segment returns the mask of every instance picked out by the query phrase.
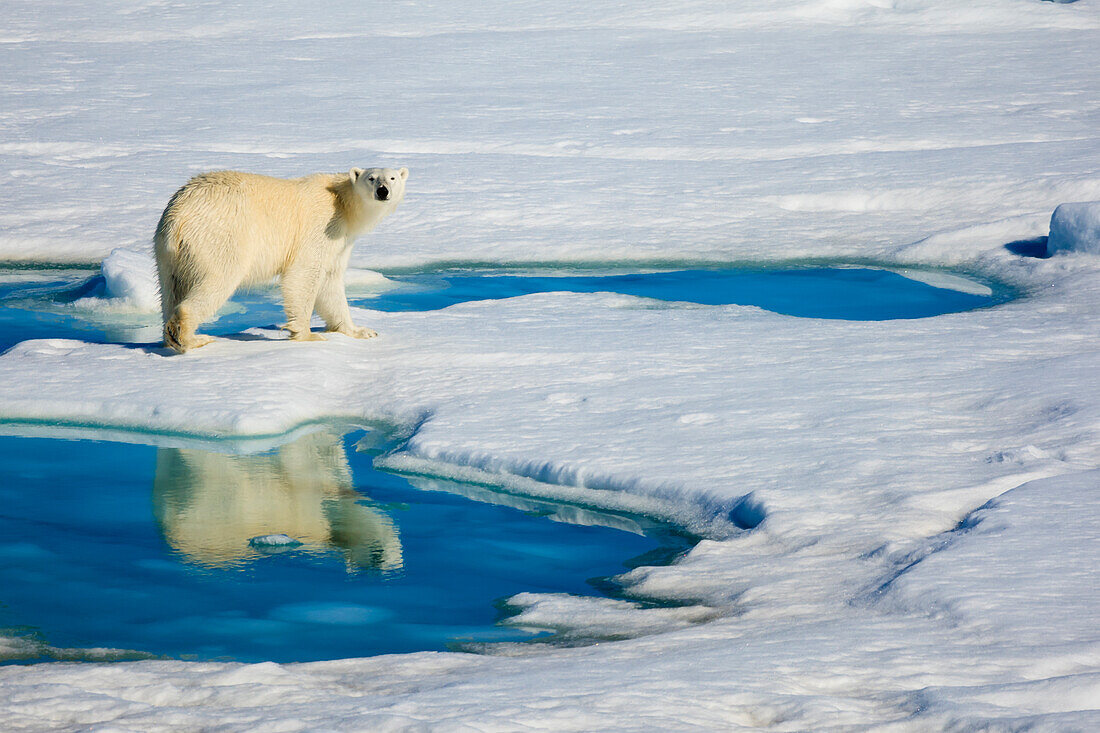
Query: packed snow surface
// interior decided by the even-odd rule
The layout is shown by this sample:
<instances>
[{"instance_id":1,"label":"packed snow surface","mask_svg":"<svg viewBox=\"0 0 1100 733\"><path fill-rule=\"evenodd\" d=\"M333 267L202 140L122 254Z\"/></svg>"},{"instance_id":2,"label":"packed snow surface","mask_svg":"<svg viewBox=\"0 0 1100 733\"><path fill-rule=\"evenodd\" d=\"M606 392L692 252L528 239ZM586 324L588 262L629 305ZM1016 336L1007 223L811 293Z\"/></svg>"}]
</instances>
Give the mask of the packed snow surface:
<instances>
[{"instance_id":1,"label":"packed snow surface","mask_svg":"<svg viewBox=\"0 0 1100 733\"><path fill-rule=\"evenodd\" d=\"M809 260L903 268L951 267L1015 285L1023 297L999 307L912 321L848 322L791 318L743 306L661 307L623 295L549 293L420 313L355 312L380 338L297 344L260 328L176 358L155 349L57 339L25 341L0 356L0 415L29 427L48 423L262 440L326 417L387 422L411 438L382 462L390 468L476 480L519 496L542 496L668 517L706 536L682 561L626 574L623 600L521 594L511 623L558 631L563 646L504 645L481 655L429 653L295 665L155 661L0 668L0 716L9 730L347 729L552 730L889 729L1091 730L1100 727L1100 502L1100 258L1086 234L1096 205L1050 218L1060 203L1100 201L1100 4L1014 0L795 0L738 4L700 0L646 3L329 4L322 11L300 4L6 3L0 38L0 261L98 262L118 249L144 253L166 199L194 172L227 167L285 176L364 165L409 165L409 194L397 213L355 247L355 267L383 271L455 263L754 262ZM110 277L110 294L149 305L147 283ZM1018 254L1048 235L1049 259Z\"/></svg>"}]
</instances>

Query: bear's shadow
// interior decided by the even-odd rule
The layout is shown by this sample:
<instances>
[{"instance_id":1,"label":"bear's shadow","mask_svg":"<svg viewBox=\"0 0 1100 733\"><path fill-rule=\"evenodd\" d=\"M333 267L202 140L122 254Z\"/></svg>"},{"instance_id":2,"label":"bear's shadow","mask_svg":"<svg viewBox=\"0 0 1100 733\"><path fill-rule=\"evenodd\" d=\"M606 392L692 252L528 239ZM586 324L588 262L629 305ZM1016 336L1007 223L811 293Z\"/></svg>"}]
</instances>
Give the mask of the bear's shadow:
<instances>
[{"instance_id":1,"label":"bear's shadow","mask_svg":"<svg viewBox=\"0 0 1100 733\"><path fill-rule=\"evenodd\" d=\"M284 341L289 340L282 334L281 330L272 329L271 334L280 334L277 336L269 336L265 334L261 334L244 332L215 336L220 340L226 340L242 342L259 341Z\"/></svg>"}]
</instances>

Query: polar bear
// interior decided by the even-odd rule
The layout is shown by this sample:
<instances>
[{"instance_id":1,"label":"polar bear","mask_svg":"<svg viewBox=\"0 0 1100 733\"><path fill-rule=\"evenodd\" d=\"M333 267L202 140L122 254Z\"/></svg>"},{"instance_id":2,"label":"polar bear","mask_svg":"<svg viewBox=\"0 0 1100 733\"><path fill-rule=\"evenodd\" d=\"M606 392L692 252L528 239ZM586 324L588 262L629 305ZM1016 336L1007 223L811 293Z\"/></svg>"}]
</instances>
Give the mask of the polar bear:
<instances>
[{"instance_id":1,"label":"polar bear","mask_svg":"<svg viewBox=\"0 0 1100 733\"><path fill-rule=\"evenodd\" d=\"M211 172L195 176L172 196L156 228L154 246L160 285L165 345L181 353L210 343L214 337L195 333L197 327L213 316L240 286L265 282L279 276L287 321L286 327L295 341L325 339L309 330L314 311L324 319L327 329L357 338L376 337L374 330L354 326L345 294L344 277L355 237L371 230L404 199L408 168L353 168L347 174L316 174L290 180L234 171Z\"/></svg>"}]
</instances>

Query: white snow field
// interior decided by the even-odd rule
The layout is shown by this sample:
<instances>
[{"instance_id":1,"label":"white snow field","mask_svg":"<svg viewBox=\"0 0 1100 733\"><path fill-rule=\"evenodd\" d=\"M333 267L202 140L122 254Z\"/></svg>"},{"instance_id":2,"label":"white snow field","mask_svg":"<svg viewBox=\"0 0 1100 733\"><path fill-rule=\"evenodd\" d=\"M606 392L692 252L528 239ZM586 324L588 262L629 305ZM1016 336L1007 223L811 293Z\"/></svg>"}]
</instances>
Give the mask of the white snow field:
<instances>
[{"instance_id":1,"label":"white snow field","mask_svg":"<svg viewBox=\"0 0 1100 733\"><path fill-rule=\"evenodd\" d=\"M427 653L291 665L165 661L0 666L0 726L5 730L897 730L1100 730L1100 253L1094 204L1061 219L1057 255L1037 259L1058 204L1100 201L1100 1L794 0L645 2L311 3L3 2L0 35L0 261L99 261L117 247L145 253L165 201L193 172L224 167L286 176L365 165L408 165L412 172L402 208L356 247L359 269L416 268L448 261L499 263L636 261L865 263L913 270L925 278L938 266L1018 289L1021 298L995 308L910 321L854 322L791 318L749 307L670 306L620 295L543 294L422 313L356 312L381 338L298 344L263 329L171 359L154 350L62 340L23 341L0 357L0 416L9 420L245 437L270 436L327 417L386 422L416 433L386 465L442 476L473 477L519 495L543 495L667 516L707 536L678 564L634 570L622 579L627 596L666 604L523 593L514 623L555 630L581 646L508 645L481 654ZM116 296L141 307L149 258L123 253L104 269Z\"/></svg>"}]
</instances>

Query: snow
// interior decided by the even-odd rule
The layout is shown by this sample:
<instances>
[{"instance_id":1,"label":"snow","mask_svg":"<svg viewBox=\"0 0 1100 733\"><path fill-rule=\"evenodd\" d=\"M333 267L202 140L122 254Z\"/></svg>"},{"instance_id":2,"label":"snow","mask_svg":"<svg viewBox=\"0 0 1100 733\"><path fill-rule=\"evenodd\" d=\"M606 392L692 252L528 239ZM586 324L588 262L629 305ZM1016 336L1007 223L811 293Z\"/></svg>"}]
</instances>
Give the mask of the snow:
<instances>
[{"instance_id":1,"label":"snow","mask_svg":"<svg viewBox=\"0 0 1100 733\"><path fill-rule=\"evenodd\" d=\"M1086 202L1082 203L1065 203L1058 206L1052 215L1048 243L1048 254L1054 254L1061 252L1083 252L1093 254L1100 254L1100 202Z\"/></svg>"},{"instance_id":2,"label":"snow","mask_svg":"<svg viewBox=\"0 0 1100 733\"><path fill-rule=\"evenodd\" d=\"M522 594L513 623L561 631L561 642L295 665L154 661L0 667L0 715L10 730L337 729L774 730L1091 729L1100 725L1100 587L1096 582L1100 450L1100 261L1091 256L1022 257L1004 245L1048 235L1052 252L1068 231L1080 253L1085 208L1050 218L1060 203L1100 200L1096 2L798 0L737 5L695 0L631 6L608 2L385 5L335 3L321 11L279 1L258 10L226 4L5 3L0 102L0 260L99 262L109 297L149 307L149 239L168 196L197 170L237 167L280 176L378 163L410 166L410 191L399 212L356 246L354 267L371 271L468 263L828 261L887 267L967 288L938 266L1013 286L1022 297L995 308L904 322L843 322L785 317L753 308L660 306L621 295L542 294L423 313L355 312L380 338L296 344L261 328L186 355L57 339L23 342L0 356L0 411L11 430L32 432L54 422L142 441L138 428L164 432L164 441L203 441L225 435L259 447L323 418L383 423L412 437L380 462L391 468L494 485L518 501L541 496L672 519L706 538L674 566L637 568L621 578L625 600ZM285 612L327 623L370 623L375 609L289 604ZM353 273L348 282L384 288L379 276Z\"/></svg>"},{"instance_id":3,"label":"snow","mask_svg":"<svg viewBox=\"0 0 1100 733\"><path fill-rule=\"evenodd\" d=\"M952 617L957 623L972 625L975 635L983 632L995 618L1011 636L1001 636L1001 643L1023 646L1039 645L1046 651L1071 646L1088 634L1096 619L1088 605L1092 600L1096 566L1100 563L1100 526L1095 525L1089 512L1080 510L1094 503L1100 493L1100 471L1094 470L1073 476L1061 476L1030 482L999 495L971 514L963 525L931 540L931 552L899 576L883 591L885 604L916 609L925 614ZM1052 601L1042 616L1034 615L1032 601L1038 597Z\"/></svg>"},{"instance_id":4,"label":"snow","mask_svg":"<svg viewBox=\"0 0 1100 733\"><path fill-rule=\"evenodd\" d=\"M365 293L379 293L397 286L394 281L375 271L359 268L350 268L345 274L345 285L347 292L357 295Z\"/></svg>"},{"instance_id":5,"label":"snow","mask_svg":"<svg viewBox=\"0 0 1100 733\"><path fill-rule=\"evenodd\" d=\"M994 294L993 289L989 286L968 278L941 271L924 271L902 268L897 273L910 279L936 287L976 295L989 296Z\"/></svg>"},{"instance_id":6,"label":"snow","mask_svg":"<svg viewBox=\"0 0 1100 733\"><path fill-rule=\"evenodd\" d=\"M101 264L101 275L103 279L103 288L101 294L78 299L73 302L73 307L84 309L125 309L142 312L160 312L159 287L154 263L148 252L143 252L119 248L111 251Z\"/></svg>"}]
</instances>

